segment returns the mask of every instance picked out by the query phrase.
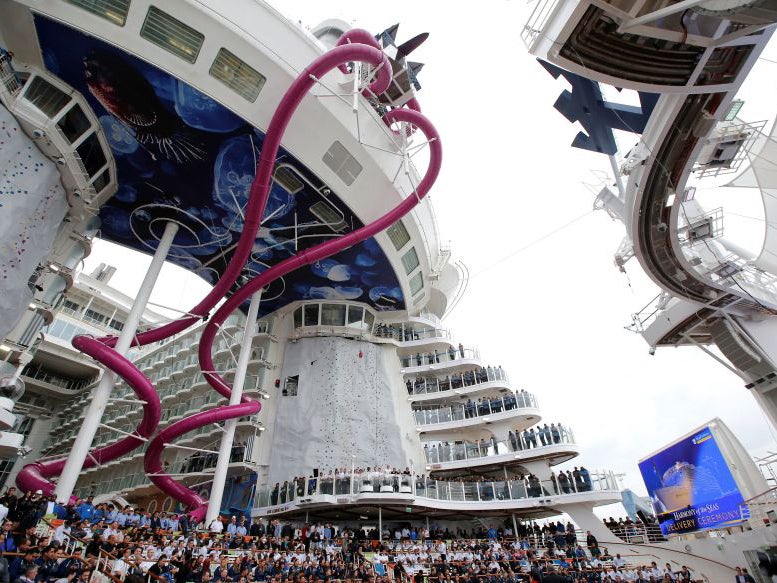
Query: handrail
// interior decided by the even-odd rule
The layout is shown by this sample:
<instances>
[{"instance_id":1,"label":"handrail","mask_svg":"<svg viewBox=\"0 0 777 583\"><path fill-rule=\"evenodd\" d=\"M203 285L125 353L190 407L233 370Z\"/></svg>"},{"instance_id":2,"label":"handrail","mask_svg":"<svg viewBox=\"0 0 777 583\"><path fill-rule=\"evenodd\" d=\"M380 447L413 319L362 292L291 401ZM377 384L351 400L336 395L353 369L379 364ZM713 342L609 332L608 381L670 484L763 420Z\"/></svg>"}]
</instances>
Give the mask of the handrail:
<instances>
[{"instance_id":1,"label":"handrail","mask_svg":"<svg viewBox=\"0 0 777 583\"><path fill-rule=\"evenodd\" d=\"M405 384L411 396L450 391L458 389L465 389L471 386L491 382L503 381L508 384L509 380L507 373L500 367L488 366L473 370L448 374L443 379L437 378L418 377L414 380L408 379Z\"/></svg>"},{"instance_id":2,"label":"handrail","mask_svg":"<svg viewBox=\"0 0 777 583\"><path fill-rule=\"evenodd\" d=\"M440 351L436 350L430 353L419 353L413 356L400 357L401 366L404 368L416 367L454 362L465 359L480 360L480 355L478 349L466 348L460 345L458 348L452 347L445 351Z\"/></svg>"},{"instance_id":3,"label":"handrail","mask_svg":"<svg viewBox=\"0 0 777 583\"><path fill-rule=\"evenodd\" d=\"M378 493L455 502L487 502L530 499L545 496L565 496L596 491L619 492L617 481L613 472L590 471L586 481L579 484L573 480L566 491L554 480L541 480L533 475L519 479L473 482L431 479L422 474L398 474L390 472L377 471L363 472L354 470L350 473L331 474L307 478L295 477L281 484L277 483L272 489L266 488L258 491L255 506L260 507L278 506L302 498L309 503L314 496L336 496Z\"/></svg>"},{"instance_id":4,"label":"handrail","mask_svg":"<svg viewBox=\"0 0 777 583\"><path fill-rule=\"evenodd\" d=\"M418 408L413 410L414 415L417 425L425 426L426 425L468 420L504 412L515 411L522 409L537 408L537 403L533 394L525 392L517 392L517 393L503 397L475 402L470 399L467 403L456 404L445 407L434 407Z\"/></svg>"},{"instance_id":5,"label":"handrail","mask_svg":"<svg viewBox=\"0 0 777 583\"><path fill-rule=\"evenodd\" d=\"M425 460L430 464L463 461L477 459L485 459L516 452L541 450L548 447L552 447L562 444L575 444L574 436L571 430L565 426L557 425L559 429L557 441L552 438L548 443L537 444L535 439L534 443L526 440L519 431L512 435L514 443L486 441L479 443L466 442L450 444L446 442L424 443Z\"/></svg>"}]
</instances>

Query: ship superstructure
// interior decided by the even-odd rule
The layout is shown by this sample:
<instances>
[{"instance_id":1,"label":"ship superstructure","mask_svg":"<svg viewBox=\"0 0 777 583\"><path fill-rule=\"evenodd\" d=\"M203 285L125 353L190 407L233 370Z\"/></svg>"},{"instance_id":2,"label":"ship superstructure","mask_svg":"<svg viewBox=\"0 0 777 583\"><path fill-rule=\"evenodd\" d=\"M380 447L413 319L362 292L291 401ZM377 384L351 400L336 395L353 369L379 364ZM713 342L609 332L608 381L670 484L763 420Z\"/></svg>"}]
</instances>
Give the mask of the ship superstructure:
<instances>
[{"instance_id":1,"label":"ship superstructure","mask_svg":"<svg viewBox=\"0 0 777 583\"><path fill-rule=\"evenodd\" d=\"M19 486L67 497L91 493L153 509L181 508L201 518L232 511L295 518L359 512L381 521L408 512L427 517L531 517L555 515L567 504L589 509L620 499L616 477L609 471L563 466L580 453L569 425L542 418L537 396L510 383L506 370L483 361L476 350L455 340L440 322L461 289L459 269L441 240L428 198L442 162L442 139L415 97L421 66L411 56L427 35L401 38L395 25L375 35L331 20L309 32L261 2L168 2L162 7L142 0L102 2L30 2L4 1L0 31L3 114L19 125L19 139L46 160L54 199L62 202L50 228L87 250L94 234L154 256L135 300L95 309L99 293L85 298L67 276L85 253L42 241L32 262L55 283L31 281L33 295L47 298L47 309L99 320L99 330L59 330L60 321L44 317L16 325L22 332L8 361L20 375L46 382L43 352L39 368L23 368L41 349L30 341L42 333L72 335L72 345L90 358L72 355L93 370L108 369L95 383L90 373L56 411L47 440L39 437L14 470ZM159 319L145 307L164 260L194 272L215 287L195 306L176 306L178 317ZM26 206L10 216L20 222L33 214ZM417 170L414 155L426 150L426 166ZM53 258L65 249L67 262Z\"/></svg>"}]
</instances>

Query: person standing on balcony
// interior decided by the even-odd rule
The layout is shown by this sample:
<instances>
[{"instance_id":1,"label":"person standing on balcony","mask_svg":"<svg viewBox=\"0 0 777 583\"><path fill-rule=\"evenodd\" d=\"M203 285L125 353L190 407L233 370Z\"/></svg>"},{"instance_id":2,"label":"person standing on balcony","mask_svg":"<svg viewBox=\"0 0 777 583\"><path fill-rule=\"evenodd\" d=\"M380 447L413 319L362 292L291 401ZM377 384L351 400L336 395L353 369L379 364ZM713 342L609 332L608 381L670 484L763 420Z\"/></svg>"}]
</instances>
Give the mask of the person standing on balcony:
<instances>
[{"instance_id":1,"label":"person standing on balcony","mask_svg":"<svg viewBox=\"0 0 777 583\"><path fill-rule=\"evenodd\" d=\"M465 351L464 347L462 343L459 343L458 347L460 355L461 359L465 358Z\"/></svg>"},{"instance_id":2,"label":"person standing on balcony","mask_svg":"<svg viewBox=\"0 0 777 583\"><path fill-rule=\"evenodd\" d=\"M549 429L551 437L552 437L552 442L555 444L559 444L561 441L560 433L558 427L554 424L556 423L551 423L550 429Z\"/></svg>"},{"instance_id":3,"label":"person standing on balcony","mask_svg":"<svg viewBox=\"0 0 777 583\"><path fill-rule=\"evenodd\" d=\"M448 351L449 359L452 361L456 359L456 349L452 346L451 345L448 349Z\"/></svg>"},{"instance_id":4,"label":"person standing on balcony","mask_svg":"<svg viewBox=\"0 0 777 583\"><path fill-rule=\"evenodd\" d=\"M517 451L518 449L518 442L515 435L512 431L513 430L509 430L508 433L508 440L512 449L512 451Z\"/></svg>"}]
</instances>

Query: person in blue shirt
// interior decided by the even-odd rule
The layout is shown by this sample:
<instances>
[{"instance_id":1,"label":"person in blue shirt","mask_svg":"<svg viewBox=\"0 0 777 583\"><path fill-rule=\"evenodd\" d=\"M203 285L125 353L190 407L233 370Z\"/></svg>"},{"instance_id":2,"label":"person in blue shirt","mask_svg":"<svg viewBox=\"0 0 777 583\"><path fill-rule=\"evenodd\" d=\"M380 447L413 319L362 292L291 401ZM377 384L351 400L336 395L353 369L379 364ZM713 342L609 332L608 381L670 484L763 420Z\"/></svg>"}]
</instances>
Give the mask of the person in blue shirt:
<instances>
[{"instance_id":1,"label":"person in blue shirt","mask_svg":"<svg viewBox=\"0 0 777 583\"><path fill-rule=\"evenodd\" d=\"M146 528L150 527L151 523L151 517L147 511L146 513L142 514L139 519L138 522L138 526L142 528Z\"/></svg>"},{"instance_id":2,"label":"person in blue shirt","mask_svg":"<svg viewBox=\"0 0 777 583\"><path fill-rule=\"evenodd\" d=\"M109 505L106 514L106 522L117 522L123 528L126 524L126 515L123 509L117 509Z\"/></svg>"},{"instance_id":3,"label":"person in blue shirt","mask_svg":"<svg viewBox=\"0 0 777 583\"><path fill-rule=\"evenodd\" d=\"M93 503L93 496L89 496L86 501L82 501L77 507L76 511L82 520L87 520L91 523L93 521L95 510Z\"/></svg>"},{"instance_id":4,"label":"person in blue shirt","mask_svg":"<svg viewBox=\"0 0 777 583\"><path fill-rule=\"evenodd\" d=\"M227 526L226 530L226 534L230 536L231 537L236 535L237 533L237 527L236 516L232 516L230 522Z\"/></svg>"},{"instance_id":5,"label":"person in blue shirt","mask_svg":"<svg viewBox=\"0 0 777 583\"><path fill-rule=\"evenodd\" d=\"M137 526L140 524L141 518L140 514L135 512L132 507L125 507L126 519L126 526Z\"/></svg>"},{"instance_id":6,"label":"person in blue shirt","mask_svg":"<svg viewBox=\"0 0 777 583\"><path fill-rule=\"evenodd\" d=\"M246 536L248 532L248 530L246 524L246 520L245 516L241 516L240 522L237 526L236 530L236 534L239 536Z\"/></svg>"}]
</instances>

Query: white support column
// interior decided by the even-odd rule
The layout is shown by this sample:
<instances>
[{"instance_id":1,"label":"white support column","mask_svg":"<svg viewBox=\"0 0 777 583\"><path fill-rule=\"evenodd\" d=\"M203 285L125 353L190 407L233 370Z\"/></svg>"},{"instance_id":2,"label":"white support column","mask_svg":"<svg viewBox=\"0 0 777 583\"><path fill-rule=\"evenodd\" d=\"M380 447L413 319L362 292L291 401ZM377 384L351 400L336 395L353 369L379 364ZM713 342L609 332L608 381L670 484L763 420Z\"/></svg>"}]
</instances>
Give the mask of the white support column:
<instances>
[{"instance_id":1,"label":"white support column","mask_svg":"<svg viewBox=\"0 0 777 583\"><path fill-rule=\"evenodd\" d=\"M222 436L205 519L205 524L209 524L218 516L220 511L234 437L237 419L230 419L225 422L224 432ZM231 393L229 404L235 405L241 402L248 363L251 353L253 339L255 335L257 318L262 295L262 289L252 295L248 311Z\"/></svg>"},{"instance_id":2,"label":"white support column","mask_svg":"<svg viewBox=\"0 0 777 583\"><path fill-rule=\"evenodd\" d=\"M382 507L378 505L378 522L379 542L383 541L382 540Z\"/></svg>"},{"instance_id":3,"label":"white support column","mask_svg":"<svg viewBox=\"0 0 777 583\"><path fill-rule=\"evenodd\" d=\"M57 499L65 502L69 500L92 444L93 440L114 386L116 377L112 371L106 369L99 383L92 395L92 399L83 419L82 424L56 488L55 492ZM124 356L131 344L156 281L178 230L178 224L169 222L166 226L150 265L128 315L115 347L116 352Z\"/></svg>"}]
</instances>

